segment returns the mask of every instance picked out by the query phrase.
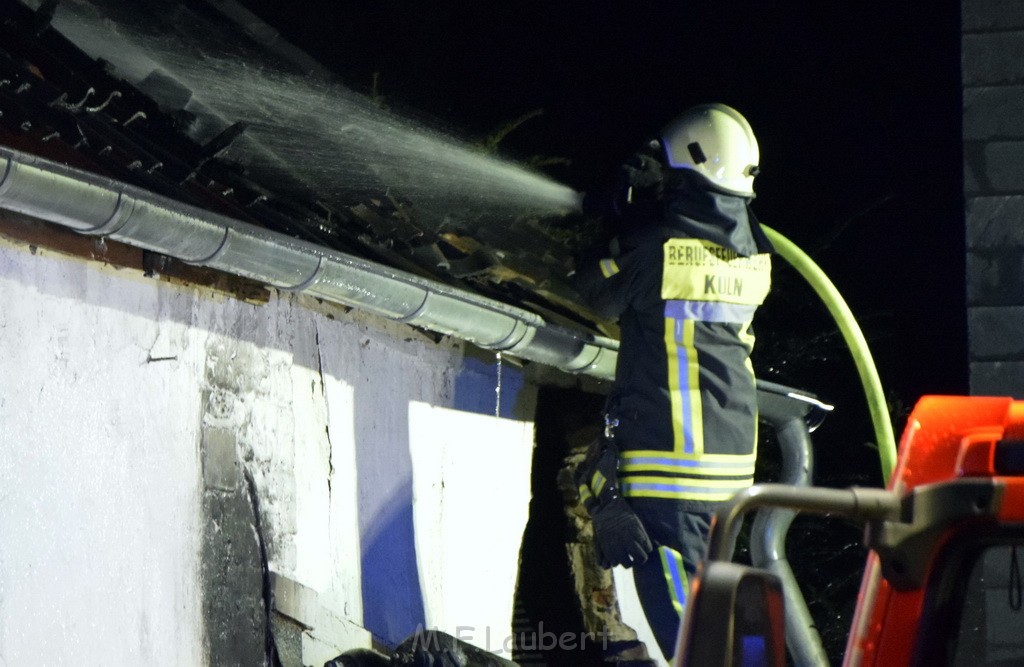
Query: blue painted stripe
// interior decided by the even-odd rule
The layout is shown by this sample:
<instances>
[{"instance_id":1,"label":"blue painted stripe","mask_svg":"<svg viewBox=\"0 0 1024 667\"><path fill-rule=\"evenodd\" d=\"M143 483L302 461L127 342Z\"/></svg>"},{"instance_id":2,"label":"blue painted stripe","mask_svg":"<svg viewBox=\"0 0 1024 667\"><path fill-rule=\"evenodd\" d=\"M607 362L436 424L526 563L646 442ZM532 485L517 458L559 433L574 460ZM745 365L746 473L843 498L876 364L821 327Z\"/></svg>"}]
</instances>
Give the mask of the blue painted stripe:
<instances>
[{"instance_id":1,"label":"blue painted stripe","mask_svg":"<svg viewBox=\"0 0 1024 667\"><path fill-rule=\"evenodd\" d=\"M667 300L665 307L665 317L676 319L698 320L707 322L744 323L752 320L756 310L757 305L745 305L722 302L709 302L686 300Z\"/></svg>"},{"instance_id":2,"label":"blue painted stripe","mask_svg":"<svg viewBox=\"0 0 1024 667\"><path fill-rule=\"evenodd\" d=\"M495 359L483 360L467 356L454 379L452 407L458 410L491 416L498 412L501 418L512 419L516 418L520 393L525 387L525 373L512 364L506 363L499 366ZM500 379L501 393L495 391L499 385Z\"/></svg>"},{"instance_id":3,"label":"blue painted stripe","mask_svg":"<svg viewBox=\"0 0 1024 667\"><path fill-rule=\"evenodd\" d=\"M426 613L419 574L412 500L412 479L405 480L394 490L394 494L385 496L390 485L369 485L363 480L368 466L359 469L361 485L358 504L360 516L361 566L361 590L363 609L362 626L389 645L396 645L426 623ZM383 500L387 503L380 512L367 511L371 498L374 505ZM357 462L361 464L366 461L357 451ZM372 497L378 489L382 490L379 497Z\"/></svg>"}]
</instances>

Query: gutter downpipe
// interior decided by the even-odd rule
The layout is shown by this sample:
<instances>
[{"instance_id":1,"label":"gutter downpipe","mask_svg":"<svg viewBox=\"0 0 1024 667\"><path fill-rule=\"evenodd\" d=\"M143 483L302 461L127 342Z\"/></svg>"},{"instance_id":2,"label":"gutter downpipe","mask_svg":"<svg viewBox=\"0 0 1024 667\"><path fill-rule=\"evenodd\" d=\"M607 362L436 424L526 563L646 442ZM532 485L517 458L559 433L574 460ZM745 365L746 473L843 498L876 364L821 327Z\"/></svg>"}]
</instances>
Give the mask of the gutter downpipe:
<instances>
[{"instance_id":1,"label":"gutter downpipe","mask_svg":"<svg viewBox=\"0 0 1024 667\"><path fill-rule=\"evenodd\" d=\"M618 342L548 323L537 314L469 292L179 202L135 186L0 146L0 208L58 224L82 234L104 237L201 266L252 279L286 291L302 293L465 340L476 345L567 371L609 380L614 377Z\"/></svg>"}]
</instances>

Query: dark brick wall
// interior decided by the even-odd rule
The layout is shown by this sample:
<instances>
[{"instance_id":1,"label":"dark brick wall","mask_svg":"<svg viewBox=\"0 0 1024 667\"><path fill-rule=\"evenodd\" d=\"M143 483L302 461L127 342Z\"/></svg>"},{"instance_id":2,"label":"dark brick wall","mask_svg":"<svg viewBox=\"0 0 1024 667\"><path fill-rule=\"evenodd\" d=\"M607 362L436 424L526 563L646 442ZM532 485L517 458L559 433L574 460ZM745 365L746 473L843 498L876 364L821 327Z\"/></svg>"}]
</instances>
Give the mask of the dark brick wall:
<instances>
[{"instance_id":1,"label":"dark brick wall","mask_svg":"<svg viewBox=\"0 0 1024 667\"><path fill-rule=\"evenodd\" d=\"M967 288L971 394L1012 395L1024 399L1024 0L963 0L962 72L964 91L963 125L966 211Z\"/></svg>"}]
</instances>

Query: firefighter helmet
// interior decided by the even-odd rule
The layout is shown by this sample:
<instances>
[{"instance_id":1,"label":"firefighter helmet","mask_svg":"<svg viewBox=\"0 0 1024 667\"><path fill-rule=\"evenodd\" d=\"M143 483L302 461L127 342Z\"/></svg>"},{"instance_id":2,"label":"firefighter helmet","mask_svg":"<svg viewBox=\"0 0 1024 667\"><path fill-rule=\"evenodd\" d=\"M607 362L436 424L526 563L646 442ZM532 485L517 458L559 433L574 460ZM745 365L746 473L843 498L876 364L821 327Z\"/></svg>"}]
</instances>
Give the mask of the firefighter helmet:
<instances>
[{"instance_id":1,"label":"firefighter helmet","mask_svg":"<svg viewBox=\"0 0 1024 667\"><path fill-rule=\"evenodd\" d=\"M686 111L670 122L661 132L661 142L666 155L668 166L678 169L689 169L702 176L714 189L741 196L754 197L753 180L758 172L759 152L757 141L747 120L736 110L723 104L715 103L696 106Z\"/></svg>"}]
</instances>

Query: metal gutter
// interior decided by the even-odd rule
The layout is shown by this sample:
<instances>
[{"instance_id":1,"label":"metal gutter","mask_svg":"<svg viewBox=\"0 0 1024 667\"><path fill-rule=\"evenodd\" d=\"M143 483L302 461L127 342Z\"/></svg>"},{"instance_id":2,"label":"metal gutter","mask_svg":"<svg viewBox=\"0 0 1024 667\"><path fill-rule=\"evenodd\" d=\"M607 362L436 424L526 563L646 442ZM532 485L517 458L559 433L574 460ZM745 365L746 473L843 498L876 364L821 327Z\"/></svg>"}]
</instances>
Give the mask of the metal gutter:
<instances>
[{"instance_id":1,"label":"metal gutter","mask_svg":"<svg viewBox=\"0 0 1024 667\"><path fill-rule=\"evenodd\" d=\"M504 352L519 358L602 379L613 378L618 342L546 322L537 314L481 296L169 199L138 187L0 146L0 208L58 224L80 233L104 237L206 267L249 278L283 290L300 292L464 340L483 348Z\"/></svg>"}]
</instances>

